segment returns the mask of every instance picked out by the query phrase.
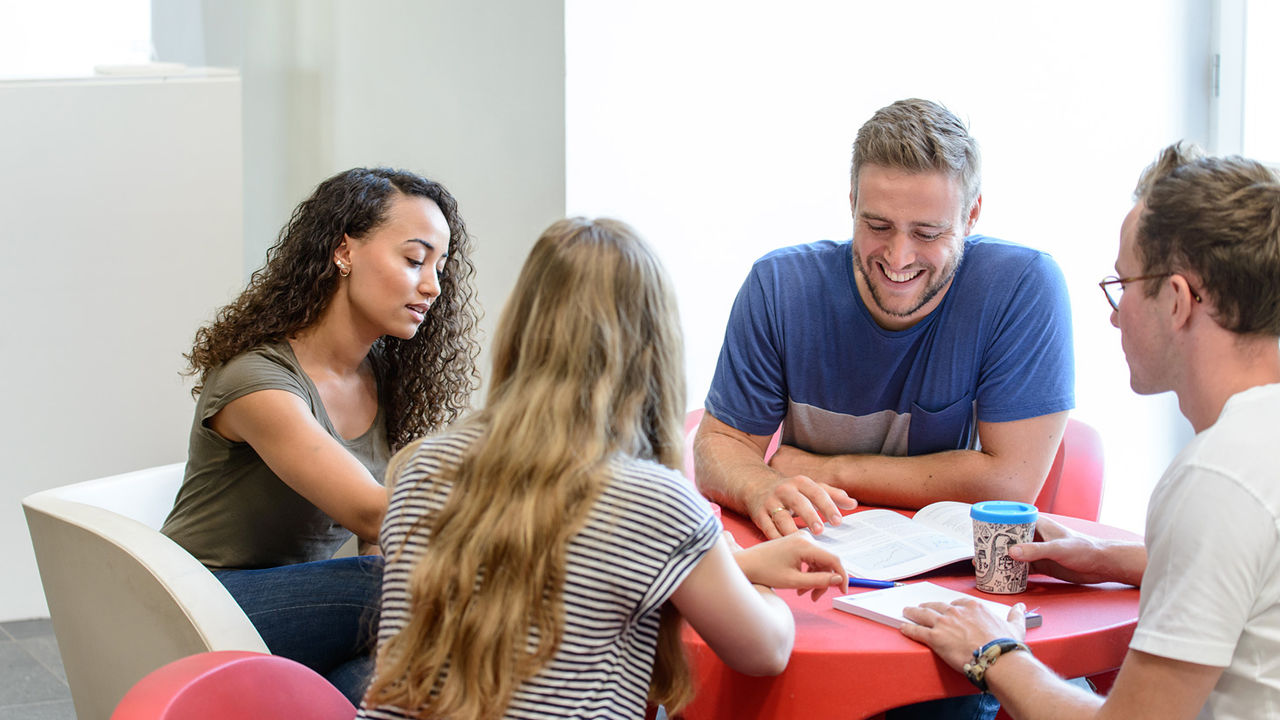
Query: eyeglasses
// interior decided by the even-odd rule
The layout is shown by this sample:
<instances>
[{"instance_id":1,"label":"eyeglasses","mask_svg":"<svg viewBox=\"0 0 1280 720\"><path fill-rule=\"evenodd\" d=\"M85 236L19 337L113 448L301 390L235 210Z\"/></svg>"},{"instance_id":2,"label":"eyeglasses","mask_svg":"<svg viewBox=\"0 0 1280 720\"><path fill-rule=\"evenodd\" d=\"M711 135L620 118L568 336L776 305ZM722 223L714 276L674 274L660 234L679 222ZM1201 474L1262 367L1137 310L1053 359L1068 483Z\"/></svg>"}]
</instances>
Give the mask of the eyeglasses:
<instances>
[{"instance_id":1,"label":"eyeglasses","mask_svg":"<svg viewBox=\"0 0 1280 720\"><path fill-rule=\"evenodd\" d=\"M1169 277L1179 273L1167 272L1156 274L1123 278L1112 276L1105 277L1099 284L1113 310L1118 311L1118 307L1124 292L1124 284L1145 280ZM1191 288L1192 295L1197 303L1203 302L1200 294ZM1187 287L1191 287L1189 282Z\"/></svg>"}]
</instances>

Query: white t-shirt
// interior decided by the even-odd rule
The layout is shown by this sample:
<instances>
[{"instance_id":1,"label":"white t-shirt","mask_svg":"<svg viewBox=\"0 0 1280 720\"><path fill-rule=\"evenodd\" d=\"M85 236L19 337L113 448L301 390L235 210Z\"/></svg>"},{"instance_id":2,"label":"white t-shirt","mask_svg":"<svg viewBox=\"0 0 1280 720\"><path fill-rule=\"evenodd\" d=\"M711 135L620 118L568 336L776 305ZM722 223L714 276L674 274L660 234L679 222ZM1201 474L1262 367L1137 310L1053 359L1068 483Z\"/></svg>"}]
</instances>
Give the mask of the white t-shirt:
<instances>
[{"instance_id":1,"label":"white t-shirt","mask_svg":"<svg viewBox=\"0 0 1280 720\"><path fill-rule=\"evenodd\" d=\"M1151 496L1146 527L1148 562L1141 590L1140 615L1130 648L1174 660L1226 668L1201 712L1200 718L1280 718L1280 476L1280 384L1251 388L1230 398L1216 423L1196 436L1170 465Z\"/></svg>"}]
</instances>

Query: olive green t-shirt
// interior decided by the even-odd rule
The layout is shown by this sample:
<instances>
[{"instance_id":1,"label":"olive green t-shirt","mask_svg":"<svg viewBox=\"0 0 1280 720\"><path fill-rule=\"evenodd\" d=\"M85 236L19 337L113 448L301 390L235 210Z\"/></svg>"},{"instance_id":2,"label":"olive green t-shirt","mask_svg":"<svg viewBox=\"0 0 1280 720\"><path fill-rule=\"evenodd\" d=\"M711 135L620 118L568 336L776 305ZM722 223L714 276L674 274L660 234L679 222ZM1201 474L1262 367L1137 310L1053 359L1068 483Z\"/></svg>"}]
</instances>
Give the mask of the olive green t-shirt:
<instances>
[{"instance_id":1,"label":"olive green t-shirt","mask_svg":"<svg viewBox=\"0 0 1280 720\"><path fill-rule=\"evenodd\" d=\"M270 389L286 390L302 397L321 426L367 468L373 477L381 483L390 455L381 406L371 427L361 436L347 441L338 433L326 412L317 389L302 369L287 341L259 346L210 371L197 404L191 431L185 475L173 508L160 530L210 568L264 568L329 558L352 534L278 478L248 443L229 441L207 426L208 421L227 404L250 393Z\"/></svg>"}]
</instances>

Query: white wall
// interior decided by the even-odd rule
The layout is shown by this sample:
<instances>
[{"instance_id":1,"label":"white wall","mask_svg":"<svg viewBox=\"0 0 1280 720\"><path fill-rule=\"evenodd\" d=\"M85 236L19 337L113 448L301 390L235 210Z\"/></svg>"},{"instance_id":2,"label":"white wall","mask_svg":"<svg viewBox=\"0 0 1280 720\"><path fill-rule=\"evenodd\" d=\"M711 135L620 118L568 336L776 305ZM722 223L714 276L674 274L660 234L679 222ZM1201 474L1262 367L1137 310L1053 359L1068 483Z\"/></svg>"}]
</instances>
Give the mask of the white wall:
<instances>
[{"instance_id":1,"label":"white wall","mask_svg":"<svg viewBox=\"0 0 1280 720\"><path fill-rule=\"evenodd\" d=\"M475 243L476 284L485 316L482 322L486 351L499 314L527 253L542 230L565 214L564 21L562 0L511 0L472 2L403 0L377 3L340 3L335 17L336 81L322 116L330 117L333 142L331 162L335 170L366 162L405 165L445 184L455 196ZM481 361L482 378L489 378L487 355Z\"/></svg>"},{"instance_id":2,"label":"white wall","mask_svg":"<svg viewBox=\"0 0 1280 720\"><path fill-rule=\"evenodd\" d=\"M0 501L0 571L7 587L0 595L0 621L48 616L19 500L42 489L183 459L194 404L180 372L196 326L208 319L213 308L230 298L242 279L239 78L227 74L217 77L0 83L0 213L6 233L0 269L0 358L0 455L5 459Z\"/></svg>"},{"instance_id":3,"label":"white wall","mask_svg":"<svg viewBox=\"0 0 1280 720\"><path fill-rule=\"evenodd\" d=\"M479 299L486 312L481 331L488 338L524 257L541 230L564 214L564 24L562 0L490 0L462 3L439 0L385 0L376 4L346 0L155 0L152 7L160 60L239 67L245 79L245 274L256 268L294 206L324 178L352 166L384 164L414 170L443 183L454 195L475 241ZM482 358L482 376L487 376L487 360Z\"/></svg>"},{"instance_id":4,"label":"white wall","mask_svg":"<svg viewBox=\"0 0 1280 720\"><path fill-rule=\"evenodd\" d=\"M1141 531L1147 493L1187 431L1170 397L1138 398L1128 389L1126 366L1097 281L1112 272L1118 234L1138 174L1163 145L1183 137L1204 142L1207 125L1208 4L1190 0L1172 2L964 3L931 0L908 3L852 3L835 0L802 0L794 3L653 1L616 3L566 2L567 106L567 202L569 213L616 215L632 223L657 246L678 285L685 326L691 407L700 405L712 375L729 307L752 260L774 247L850 235L847 164L856 129L877 107L913 95L942 101L969 122L984 151L984 212L976 230L1051 251L1066 273L1075 312L1078 416L1104 433L1108 468L1102 520Z\"/></svg>"},{"instance_id":5,"label":"white wall","mask_svg":"<svg viewBox=\"0 0 1280 720\"><path fill-rule=\"evenodd\" d=\"M9 225L12 250L0 266L0 305L7 308L0 346L6 359L0 378L0 429L11 478L0 491L0 543L22 549L13 556L0 555L0 577L17 579L0 598L0 621L46 615L18 499L37 489L184 458L193 405L177 374L196 327L243 285L295 205L328 175L353 166L384 164L413 169L442 182L454 193L476 242L477 284L488 336L524 257L541 230L564 213L564 84L563 7L560 0L488 0L476 3L325 0L160 0L152 5L157 60L240 68L245 105L212 111L188 97L175 109L164 98L138 109L116 108L108 125L100 114L20 106L0 88L0 214ZM134 236L163 239L167 247L198 247L204 259L162 269L124 248ZM155 156L113 135L122 125L153 144ZM137 383L160 384L165 391L133 391ZM147 300L112 303L121 292ZM218 171L202 176L192 169L204 163ZM189 132L191 115L200 118L199 132ZM77 134L77 126L90 126L97 134Z\"/></svg>"},{"instance_id":6,"label":"white wall","mask_svg":"<svg viewBox=\"0 0 1280 720\"><path fill-rule=\"evenodd\" d=\"M41 0L37 3L26 0L0 0L0 78L15 79L92 76L96 65L146 63L150 58L150 0Z\"/></svg>"},{"instance_id":7,"label":"white wall","mask_svg":"<svg viewBox=\"0 0 1280 720\"><path fill-rule=\"evenodd\" d=\"M240 67L244 78L244 246L235 284L257 264L291 209L321 178L352 165L384 163L415 169L443 181L455 194L478 243L479 287L489 330L535 236L567 209L627 218L658 245L681 290L689 349L690 403L699 405L712 371L730 301L753 258L776 246L848 234L847 163L852 134L877 106L911 95L940 99L969 120L986 153L986 206L978 230L1051 250L1066 271L1077 310L1078 416L1104 430L1110 463L1103 520L1133 527L1151 484L1171 453L1170 427L1182 427L1168 398L1134 398L1096 280L1110 271L1118 227L1139 169L1168 141L1203 137L1207 9L1196 1L1044 5L1000 1L981 5L800 2L790 3L618 2L487 0L475 3L325 0L162 0L153 4L158 59ZM185 239L208 232L210 252L239 251L238 171L239 154L157 125L163 107L117 117L177 154L202 152L219 165L226 197L193 190L170 202L95 222L82 208L120 208L106 198L147 198L201 179L160 173L139 182L86 182L88 167L131 168L138 160L113 137L92 139L54 130L80 117L8 108L0 91L0 213L10 228L6 263L0 265L0 303L6 308L0 432L11 467L0 500L0 541L20 551L0 560L0 577L26 578L0 596L0 620L32 616L33 567L17 499L35 489L183 457L191 403L174 374L203 310L179 318L166 301L111 314L102 309L128 288L158 288L151 297L167 298L166 274L117 251L116 229ZM32 241L71 221L82 223L55 237L89 238L87 272L69 272L63 247ZM180 279L225 293L221 261L205 260ZM120 377L173 382L158 395L130 394L112 384ZM188 102L179 109L238 133L237 121ZM125 353L153 341L156 370L129 363ZM15 325L9 315L34 309L40 313L36 326ZM32 174L17 172L12 160L35 151ZM140 422L172 416L157 433L139 432ZM26 198L57 202L56 209L33 213ZM51 353L64 326L75 347ZM86 413L104 408L115 414L106 422ZM58 372L62 389L49 390L49 372ZM146 321L123 331L114 320Z\"/></svg>"}]
</instances>

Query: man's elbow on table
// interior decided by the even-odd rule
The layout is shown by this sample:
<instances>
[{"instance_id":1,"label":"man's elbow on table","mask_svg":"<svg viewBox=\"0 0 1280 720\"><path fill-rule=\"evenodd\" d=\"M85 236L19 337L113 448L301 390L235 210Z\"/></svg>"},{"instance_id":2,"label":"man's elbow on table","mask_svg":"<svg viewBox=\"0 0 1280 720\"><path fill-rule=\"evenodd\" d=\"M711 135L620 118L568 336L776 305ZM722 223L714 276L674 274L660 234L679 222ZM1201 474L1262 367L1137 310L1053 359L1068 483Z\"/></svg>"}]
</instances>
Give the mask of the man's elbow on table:
<instances>
[{"instance_id":1,"label":"man's elbow on table","mask_svg":"<svg viewBox=\"0 0 1280 720\"><path fill-rule=\"evenodd\" d=\"M978 431L986 468L982 471L985 497L977 499L998 499L1034 503L1038 497L1060 447L1067 422L1069 412L1063 412L1006 422L979 422Z\"/></svg>"},{"instance_id":2,"label":"man's elbow on table","mask_svg":"<svg viewBox=\"0 0 1280 720\"><path fill-rule=\"evenodd\" d=\"M978 454L983 465L963 464L956 467L968 467L971 473L963 488L955 499L973 502L988 500L1004 500L1034 504L1042 490L1053 459L1051 454L1044 463L1038 454L1030 455L1023 453L998 454L986 449L974 451L957 451L961 454ZM953 455L953 451L941 455Z\"/></svg>"},{"instance_id":3,"label":"man's elbow on table","mask_svg":"<svg viewBox=\"0 0 1280 720\"><path fill-rule=\"evenodd\" d=\"M1001 479L993 479L986 489L987 499L997 499L1034 504L1044 484L1045 476L1028 470L1014 473Z\"/></svg>"}]
</instances>

